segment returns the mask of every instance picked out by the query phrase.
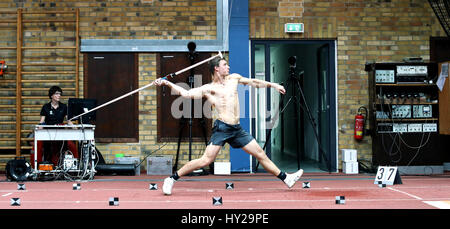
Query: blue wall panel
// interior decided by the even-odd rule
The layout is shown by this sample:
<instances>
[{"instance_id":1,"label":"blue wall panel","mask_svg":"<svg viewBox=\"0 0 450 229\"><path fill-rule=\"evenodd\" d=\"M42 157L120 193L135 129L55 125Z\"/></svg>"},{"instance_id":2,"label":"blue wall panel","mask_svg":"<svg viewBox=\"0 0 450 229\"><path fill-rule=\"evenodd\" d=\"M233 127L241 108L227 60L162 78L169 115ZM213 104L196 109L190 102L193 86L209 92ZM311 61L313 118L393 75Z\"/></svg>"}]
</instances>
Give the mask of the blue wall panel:
<instances>
[{"instance_id":1,"label":"blue wall panel","mask_svg":"<svg viewBox=\"0 0 450 229\"><path fill-rule=\"evenodd\" d=\"M245 77L249 77L249 30L248 7L248 0L229 0L229 10L231 10L229 30L229 55L230 73L238 73ZM230 152L231 172L250 172L250 155L246 153L241 149L235 149L231 148ZM249 102L249 92L248 87L239 86L238 89L241 114L240 125L248 132L250 131Z\"/></svg>"}]
</instances>

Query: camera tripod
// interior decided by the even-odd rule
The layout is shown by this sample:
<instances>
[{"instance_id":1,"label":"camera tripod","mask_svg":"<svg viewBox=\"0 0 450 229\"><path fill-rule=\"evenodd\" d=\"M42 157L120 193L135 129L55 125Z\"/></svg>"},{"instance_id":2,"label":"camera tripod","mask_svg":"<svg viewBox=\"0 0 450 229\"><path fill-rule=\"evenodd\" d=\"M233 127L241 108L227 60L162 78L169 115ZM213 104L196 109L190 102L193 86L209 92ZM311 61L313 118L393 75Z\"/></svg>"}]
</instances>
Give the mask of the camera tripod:
<instances>
[{"instance_id":1,"label":"camera tripod","mask_svg":"<svg viewBox=\"0 0 450 229\"><path fill-rule=\"evenodd\" d=\"M180 128L178 142L176 158L175 163L173 167L173 172L177 171L179 154L181 142L182 137L184 128L187 121L189 130L189 161L191 161L192 153L192 134L193 122L194 112L193 108L194 104L194 99L191 99L191 104L189 108L190 110L190 117L185 119L183 116L180 120ZM193 65L198 54L195 52L196 44L193 42L189 42L188 45L189 52L188 55L191 65ZM208 142L206 135L206 122L204 117L202 115L200 123L202 130L205 146L207 146ZM191 89L194 88L194 68L190 69L190 74L188 78L188 82ZM200 173L195 171L188 175L202 175L207 173L202 168ZM212 164L209 169L212 171Z\"/></svg>"},{"instance_id":2,"label":"camera tripod","mask_svg":"<svg viewBox=\"0 0 450 229\"><path fill-rule=\"evenodd\" d=\"M281 125L283 129L284 123L284 119L283 115L286 108L292 103L294 104L296 125L295 128L297 139L299 134L298 126L298 122L299 118L298 113L298 106L305 111L310 122L317 142L319 150L319 154L327 165L328 172L331 172L331 164L327 158L322 148L320 140L316 129L317 125L315 122L308 105L307 105L305 97L300 83L300 79L296 77L295 66L296 57L290 57L288 61L290 64L289 77L286 83L281 83L281 85L285 86L286 94L288 93L290 88L292 93L285 105L284 104L285 95L281 95L279 103L279 107L272 121L272 125L275 123L278 116L281 115ZM262 150L265 150L270 138L273 128L270 128L266 136L266 140ZM297 161L298 169L300 169L299 141L296 141L297 157ZM284 152L284 131L282 128L281 135L282 133L281 152ZM298 76L303 76L305 71L301 71ZM256 166L255 171L259 168L259 160ZM300 98L298 98L298 94L300 94Z\"/></svg>"}]
</instances>

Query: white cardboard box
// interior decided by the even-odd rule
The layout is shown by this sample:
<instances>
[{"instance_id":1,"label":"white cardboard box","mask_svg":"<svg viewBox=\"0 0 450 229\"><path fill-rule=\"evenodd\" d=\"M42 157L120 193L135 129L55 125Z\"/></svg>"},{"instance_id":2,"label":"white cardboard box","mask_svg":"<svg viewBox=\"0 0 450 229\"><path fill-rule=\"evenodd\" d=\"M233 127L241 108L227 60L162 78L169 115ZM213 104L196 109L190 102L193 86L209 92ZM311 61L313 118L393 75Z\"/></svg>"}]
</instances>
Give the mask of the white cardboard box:
<instances>
[{"instance_id":1,"label":"white cardboard box","mask_svg":"<svg viewBox=\"0 0 450 229\"><path fill-rule=\"evenodd\" d=\"M357 150L353 149L341 149L342 161L347 162L356 162L357 160Z\"/></svg>"},{"instance_id":2,"label":"white cardboard box","mask_svg":"<svg viewBox=\"0 0 450 229\"><path fill-rule=\"evenodd\" d=\"M343 172L347 174L358 174L358 162L345 162L344 160L343 165Z\"/></svg>"},{"instance_id":3,"label":"white cardboard box","mask_svg":"<svg viewBox=\"0 0 450 229\"><path fill-rule=\"evenodd\" d=\"M217 175L230 175L231 173L231 163L229 162L214 162L214 174Z\"/></svg>"}]
</instances>

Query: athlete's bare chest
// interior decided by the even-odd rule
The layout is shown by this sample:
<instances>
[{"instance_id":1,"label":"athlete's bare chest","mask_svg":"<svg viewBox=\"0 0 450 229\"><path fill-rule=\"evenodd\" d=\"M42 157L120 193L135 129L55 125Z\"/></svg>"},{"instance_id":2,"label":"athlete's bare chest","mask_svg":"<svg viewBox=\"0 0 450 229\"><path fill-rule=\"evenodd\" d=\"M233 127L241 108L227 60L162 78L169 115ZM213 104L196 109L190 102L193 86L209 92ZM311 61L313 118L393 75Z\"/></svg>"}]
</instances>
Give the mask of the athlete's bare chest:
<instances>
[{"instance_id":1,"label":"athlete's bare chest","mask_svg":"<svg viewBox=\"0 0 450 229\"><path fill-rule=\"evenodd\" d=\"M217 98L226 99L233 98L237 96L237 87L238 83L237 80L228 80L223 83L215 83L211 84L210 91L209 90L210 95L211 95Z\"/></svg>"}]
</instances>

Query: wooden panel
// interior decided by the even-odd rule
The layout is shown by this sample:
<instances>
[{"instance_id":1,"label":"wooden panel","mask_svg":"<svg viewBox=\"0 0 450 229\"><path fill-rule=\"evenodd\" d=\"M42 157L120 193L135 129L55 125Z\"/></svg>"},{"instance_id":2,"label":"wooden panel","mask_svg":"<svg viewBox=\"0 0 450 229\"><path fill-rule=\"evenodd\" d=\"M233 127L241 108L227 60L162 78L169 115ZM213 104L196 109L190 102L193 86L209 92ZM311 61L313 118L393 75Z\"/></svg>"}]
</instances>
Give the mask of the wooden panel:
<instances>
[{"instance_id":1,"label":"wooden panel","mask_svg":"<svg viewBox=\"0 0 450 229\"><path fill-rule=\"evenodd\" d=\"M450 82L450 78L447 78L444 85L443 91L439 91L439 130L440 134L450 135ZM450 65L450 61L445 62L439 63L439 73L441 72L441 68L443 63L448 63L446 64ZM449 75L450 71L446 74Z\"/></svg>"},{"instance_id":2,"label":"wooden panel","mask_svg":"<svg viewBox=\"0 0 450 229\"><path fill-rule=\"evenodd\" d=\"M136 53L90 53L85 55L84 62L85 78L84 84L85 91L84 98L97 99L97 105L101 105L138 88L138 57ZM138 93L130 96L104 107L96 111L96 141L101 142L138 142Z\"/></svg>"},{"instance_id":3,"label":"wooden panel","mask_svg":"<svg viewBox=\"0 0 450 229\"><path fill-rule=\"evenodd\" d=\"M189 107L183 107L180 96L171 94L171 90L166 86L157 88L158 102L158 141L178 141L181 129L182 140L186 142L189 138L189 115L179 117L181 111L188 110L186 114L189 114ZM162 76L179 71L191 65L188 53L160 53L157 60L158 64L158 76ZM198 100L194 102L192 113L193 112L196 114L193 119L192 126L192 133L193 141L203 142L205 137L208 139L211 132L211 127L212 123L211 119L204 118L203 109L206 100L204 98L200 104ZM204 84L211 82L211 76L208 69L208 64L206 63L194 68L190 71L187 71L179 75L169 79L172 83L179 84L184 84L186 89L190 87L189 78L191 74L195 76L201 75L201 82L199 77L193 87L198 87ZM194 63L198 62L211 57L211 53L199 53L194 59ZM203 126L206 132L204 134ZM175 114L172 110L176 110Z\"/></svg>"}]
</instances>

